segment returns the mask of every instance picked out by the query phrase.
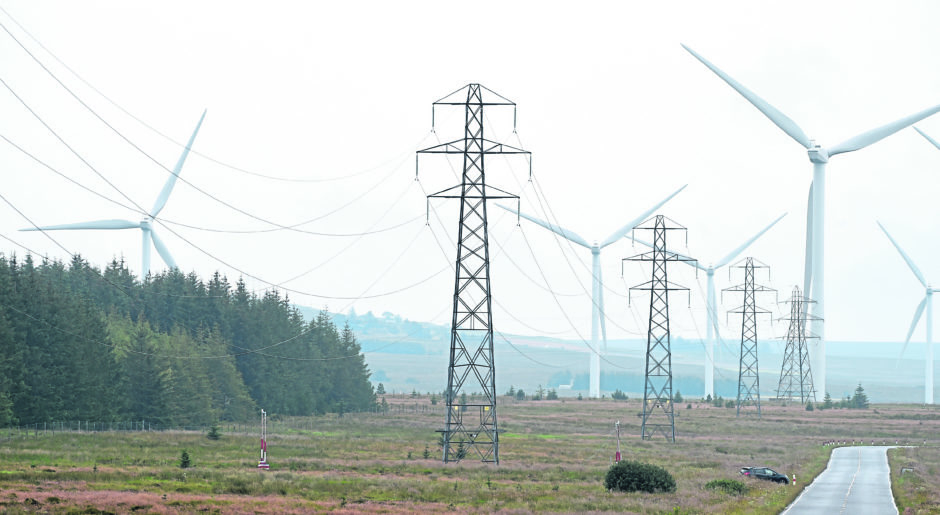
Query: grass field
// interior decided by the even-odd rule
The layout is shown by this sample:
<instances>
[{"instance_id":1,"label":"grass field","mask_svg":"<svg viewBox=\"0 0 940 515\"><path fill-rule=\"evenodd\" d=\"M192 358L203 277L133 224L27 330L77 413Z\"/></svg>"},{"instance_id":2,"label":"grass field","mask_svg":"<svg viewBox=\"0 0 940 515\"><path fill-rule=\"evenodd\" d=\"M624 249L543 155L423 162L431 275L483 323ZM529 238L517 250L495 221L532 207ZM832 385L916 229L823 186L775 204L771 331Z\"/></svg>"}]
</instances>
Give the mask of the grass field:
<instances>
[{"instance_id":1,"label":"grass field","mask_svg":"<svg viewBox=\"0 0 940 515\"><path fill-rule=\"evenodd\" d=\"M435 429L442 427L441 405L431 412L428 398L388 398L391 413L317 417L269 422L269 471L257 471L258 437L254 434L223 433L221 441L208 440L201 432L62 433L10 438L0 442L0 511L56 513L307 513L313 511L358 512L492 512L779 513L809 480L824 469L832 447L821 445L828 440L920 444L928 439L928 447L892 450L891 457L895 494L902 513L936 513L940 499L940 453L935 440L940 433L940 409L882 404L867 410L832 410L807 412L798 406L765 406L760 421L754 416L735 418L735 410L693 402L677 409L677 443L640 440L639 401L507 401L499 406L500 466L466 460L458 464L441 464ZM609 493L603 487L603 478L617 448L613 422L621 421L623 458L658 464L674 474L678 492L667 494ZM737 470L743 465L765 465L797 478L797 487L745 479L749 490L740 496L704 488L709 480L726 478L743 480ZM194 467L182 470L177 464L184 448L190 454ZM900 475L901 466L914 469Z\"/></svg>"}]
</instances>

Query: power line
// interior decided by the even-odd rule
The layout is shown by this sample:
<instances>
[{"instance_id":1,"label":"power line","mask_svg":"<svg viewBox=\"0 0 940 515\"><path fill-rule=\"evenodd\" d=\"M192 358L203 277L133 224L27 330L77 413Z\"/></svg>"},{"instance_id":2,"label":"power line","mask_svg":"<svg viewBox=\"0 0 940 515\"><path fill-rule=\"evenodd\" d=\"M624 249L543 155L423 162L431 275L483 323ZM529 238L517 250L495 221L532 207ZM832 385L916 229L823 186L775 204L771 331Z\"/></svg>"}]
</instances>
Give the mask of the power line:
<instances>
[{"instance_id":1,"label":"power line","mask_svg":"<svg viewBox=\"0 0 940 515\"><path fill-rule=\"evenodd\" d=\"M0 10L25 34L66 70L98 95L119 110L151 131L177 146L185 147L185 144L179 142L155 128L123 107L101 91L79 74L42 43L15 18L0 5ZM310 183L335 182L360 176L381 168L395 158L390 158L375 166L356 172L340 176L325 178L298 178L274 176L248 170L222 161L195 150L190 150L191 153L227 168L246 174L266 179L285 182ZM35 60L39 60L21 44L4 26L4 30ZM427 137L426 135L413 146L419 145ZM412 151L407 151L401 156L410 156Z\"/></svg>"},{"instance_id":2,"label":"power line","mask_svg":"<svg viewBox=\"0 0 940 515\"><path fill-rule=\"evenodd\" d=\"M60 80L10 33L6 26L0 23L0 27L10 35L34 60L42 68L78 102L96 118L118 136L136 150L168 173L173 174L172 171L114 127L79 97ZM53 129L4 81L0 80L3 84L37 120L41 123L77 157L97 174L101 178L136 207L140 213L146 216L147 212L95 169L59 136L57 132ZM230 209L248 217L284 230L293 230L294 227L277 223L251 213L217 197L177 174L177 179L200 193ZM315 218L297 225L307 223L320 218ZM339 209L348 207L351 201ZM362 195L353 200L355 201L361 199Z\"/></svg>"}]
</instances>

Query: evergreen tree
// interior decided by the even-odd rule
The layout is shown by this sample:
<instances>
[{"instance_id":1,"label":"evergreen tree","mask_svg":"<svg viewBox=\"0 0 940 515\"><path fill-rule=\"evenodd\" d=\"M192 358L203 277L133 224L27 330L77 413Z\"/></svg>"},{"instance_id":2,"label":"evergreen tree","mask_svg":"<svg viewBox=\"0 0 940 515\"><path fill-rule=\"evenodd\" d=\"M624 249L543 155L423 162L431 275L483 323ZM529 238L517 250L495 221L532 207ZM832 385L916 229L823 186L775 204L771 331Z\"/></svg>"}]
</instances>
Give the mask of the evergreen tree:
<instances>
[{"instance_id":1,"label":"evergreen tree","mask_svg":"<svg viewBox=\"0 0 940 515\"><path fill-rule=\"evenodd\" d=\"M859 384L855 390L850 402L850 407L854 409L869 409L869 403L867 395L864 393L864 389L859 382Z\"/></svg>"}]
</instances>

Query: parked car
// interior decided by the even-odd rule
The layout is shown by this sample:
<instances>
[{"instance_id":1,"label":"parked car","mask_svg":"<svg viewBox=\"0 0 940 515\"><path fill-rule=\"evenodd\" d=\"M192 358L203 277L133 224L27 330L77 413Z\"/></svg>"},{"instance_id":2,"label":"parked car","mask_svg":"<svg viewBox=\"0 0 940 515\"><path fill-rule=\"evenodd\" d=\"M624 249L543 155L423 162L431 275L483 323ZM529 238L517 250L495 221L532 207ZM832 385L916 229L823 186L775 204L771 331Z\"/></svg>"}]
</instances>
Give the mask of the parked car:
<instances>
[{"instance_id":1,"label":"parked car","mask_svg":"<svg viewBox=\"0 0 940 515\"><path fill-rule=\"evenodd\" d=\"M787 476L765 467L743 467L740 471L741 474L750 477L754 477L760 479L772 481L783 484L788 484L789 480Z\"/></svg>"}]
</instances>

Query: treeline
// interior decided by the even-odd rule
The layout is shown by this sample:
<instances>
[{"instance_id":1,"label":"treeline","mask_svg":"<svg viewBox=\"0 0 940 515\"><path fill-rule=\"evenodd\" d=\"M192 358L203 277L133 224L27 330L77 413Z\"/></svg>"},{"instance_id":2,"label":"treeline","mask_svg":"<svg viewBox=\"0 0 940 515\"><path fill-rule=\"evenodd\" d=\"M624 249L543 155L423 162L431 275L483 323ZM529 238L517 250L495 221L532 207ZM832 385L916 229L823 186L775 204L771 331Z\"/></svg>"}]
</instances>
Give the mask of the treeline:
<instances>
[{"instance_id":1,"label":"treeline","mask_svg":"<svg viewBox=\"0 0 940 515\"><path fill-rule=\"evenodd\" d=\"M103 270L95 269L78 256L66 264L56 261L35 262L29 255L24 260L0 255L0 426L64 420L146 420L166 426L206 424L220 420L241 421L255 417L259 407L273 414L300 415L368 409L376 402L368 370L354 333L348 328L338 329L325 311L308 323L279 293L271 290L259 296L249 291L241 279L233 286L218 272L206 283L195 275L172 270L138 281L121 261L113 261Z\"/></svg>"}]
</instances>

